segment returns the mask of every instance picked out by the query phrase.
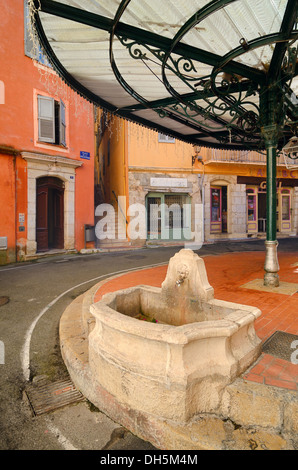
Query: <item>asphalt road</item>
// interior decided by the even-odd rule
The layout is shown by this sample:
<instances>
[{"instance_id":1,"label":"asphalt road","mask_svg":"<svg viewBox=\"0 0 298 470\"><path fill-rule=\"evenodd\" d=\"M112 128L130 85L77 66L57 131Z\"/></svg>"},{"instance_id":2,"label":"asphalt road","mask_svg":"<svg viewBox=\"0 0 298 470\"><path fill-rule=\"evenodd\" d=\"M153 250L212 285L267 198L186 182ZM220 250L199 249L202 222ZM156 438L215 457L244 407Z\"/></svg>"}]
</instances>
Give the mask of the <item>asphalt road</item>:
<instances>
[{"instance_id":1,"label":"asphalt road","mask_svg":"<svg viewBox=\"0 0 298 470\"><path fill-rule=\"evenodd\" d=\"M58 330L59 320L67 305L78 296L106 277L125 270L167 262L182 247L158 247L112 253L104 253L89 255L62 255L19 264L0 267L0 345L4 347L5 356L0 361L0 450L60 450L64 449L97 450L103 449L118 450L141 450L152 449L151 445L142 441L124 430L116 423L111 423L108 418L85 402L54 413L33 417L27 402L24 398L24 391L28 382L46 374L53 381L67 373L60 354ZM264 240L250 240L244 242L236 241L224 242L203 246L198 254L203 255L237 251L264 251ZM298 245L297 238L279 240L279 251L297 251Z\"/></svg>"}]
</instances>

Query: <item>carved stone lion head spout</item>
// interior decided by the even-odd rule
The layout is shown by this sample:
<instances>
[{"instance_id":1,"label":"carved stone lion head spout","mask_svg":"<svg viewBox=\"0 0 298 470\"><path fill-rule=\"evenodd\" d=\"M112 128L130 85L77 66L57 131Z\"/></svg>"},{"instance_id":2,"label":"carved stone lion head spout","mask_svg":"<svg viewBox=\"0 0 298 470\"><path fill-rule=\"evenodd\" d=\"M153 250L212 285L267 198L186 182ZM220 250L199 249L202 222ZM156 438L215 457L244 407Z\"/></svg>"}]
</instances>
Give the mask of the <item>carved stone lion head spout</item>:
<instances>
[{"instance_id":1,"label":"carved stone lion head spout","mask_svg":"<svg viewBox=\"0 0 298 470\"><path fill-rule=\"evenodd\" d=\"M185 264L181 264L177 267L177 271L178 277L176 283L178 286L186 280L189 276L189 267Z\"/></svg>"}]
</instances>

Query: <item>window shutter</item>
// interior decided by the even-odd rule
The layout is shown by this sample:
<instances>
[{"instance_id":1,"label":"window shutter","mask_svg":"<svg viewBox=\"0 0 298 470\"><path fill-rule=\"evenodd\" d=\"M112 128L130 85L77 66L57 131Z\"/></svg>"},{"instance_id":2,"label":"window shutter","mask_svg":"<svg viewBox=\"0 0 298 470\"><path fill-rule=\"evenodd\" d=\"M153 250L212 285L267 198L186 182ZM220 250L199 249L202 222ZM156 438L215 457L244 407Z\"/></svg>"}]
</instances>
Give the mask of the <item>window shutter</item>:
<instances>
[{"instance_id":1,"label":"window shutter","mask_svg":"<svg viewBox=\"0 0 298 470\"><path fill-rule=\"evenodd\" d=\"M42 96L38 96L38 135L39 141L46 142L55 143L55 114L54 99L47 97Z\"/></svg>"},{"instance_id":2,"label":"window shutter","mask_svg":"<svg viewBox=\"0 0 298 470\"><path fill-rule=\"evenodd\" d=\"M59 128L60 136L60 145L62 145L66 146L66 128L65 107L64 103L60 100L60 130Z\"/></svg>"}]
</instances>

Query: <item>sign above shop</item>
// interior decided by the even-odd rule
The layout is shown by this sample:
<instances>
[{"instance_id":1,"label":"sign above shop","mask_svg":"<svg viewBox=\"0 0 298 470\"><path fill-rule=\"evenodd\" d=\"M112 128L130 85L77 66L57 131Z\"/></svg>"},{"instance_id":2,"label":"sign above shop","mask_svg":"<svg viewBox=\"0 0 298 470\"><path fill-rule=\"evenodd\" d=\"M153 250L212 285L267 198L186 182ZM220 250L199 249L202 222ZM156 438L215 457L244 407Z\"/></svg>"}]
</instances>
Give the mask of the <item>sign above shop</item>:
<instances>
[{"instance_id":1,"label":"sign above shop","mask_svg":"<svg viewBox=\"0 0 298 470\"><path fill-rule=\"evenodd\" d=\"M188 182L186 178L150 178L150 185L153 187L181 187L185 188L188 186Z\"/></svg>"},{"instance_id":2,"label":"sign above shop","mask_svg":"<svg viewBox=\"0 0 298 470\"><path fill-rule=\"evenodd\" d=\"M259 186L261 190L266 191L266 180L264 180L264 178L238 176L237 179L237 183L240 184L252 185ZM298 185L298 178L277 178L276 183L277 189L283 187L297 187Z\"/></svg>"}]
</instances>

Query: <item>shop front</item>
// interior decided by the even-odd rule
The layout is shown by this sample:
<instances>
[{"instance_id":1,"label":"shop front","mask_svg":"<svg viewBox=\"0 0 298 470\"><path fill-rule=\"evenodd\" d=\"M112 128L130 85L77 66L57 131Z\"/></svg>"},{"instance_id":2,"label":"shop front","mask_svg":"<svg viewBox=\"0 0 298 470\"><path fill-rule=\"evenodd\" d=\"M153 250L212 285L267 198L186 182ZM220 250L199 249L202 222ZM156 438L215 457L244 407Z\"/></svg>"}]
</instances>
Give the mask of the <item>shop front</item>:
<instances>
[{"instance_id":1,"label":"shop front","mask_svg":"<svg viewBox=\"0 0 298 470\"><path fill-rule=\"evenodd\" d=\"M189 196L184 194L170 194L150 192L146 198L147 222L147 240L161 240L178 241L191 240L191 200Z\"/></svg>"},{"instance_id":2,"label":"shop front","mask_svg":"<svg viewBox=\"0 0 298 470\"><path fill-rule=\"evenodd\" d=\"M239 239L256 236L265 236L267 228L267 201L266 178L266 168L256 169L248 169L254 176L243 176L227 174L211 174L205 175L204 198L205 240L223 239ZM276 192L276 218L277 234L287 236L295 236L298 232L298 170L291 171L283 169L278 169Z\"/></svg>"},{"instance_id":3,"label":"shop front","mask_svg":"<svg viewBox=\"0 0 298 470\"><path fill-rule=\"evenodd\" d=\"M144 213L146 217L146 229L144 234L144 238L131 238L131 243L136 246L152 245L170 243L183 243L197 241L196 236L203 236L202 232L203 222L202 205L200 183L198 176L189 172L181 173L176 172L168 173L158 173L129 170L129 206L139 205L145 208Z\"/></svg>"},{"instance_id":4,"label":"shop front","mask_svg":"<svg viewBox=\"0 0 298 470\"><path fill-rule=\"evenodd\" d=\"M247 225L247 231L248 235L260 233L266 233L267 224L266 205L267 192L266 189L266 180L262 178L250 178L238 177L238 182L246 185L246 203ZM294 178L278 178L276 190L276 220L277 232L281 234L288 234L295 235L297 232L296 208L298 203L297 198L298 179Z\"/></svg>"}]
</instances>

